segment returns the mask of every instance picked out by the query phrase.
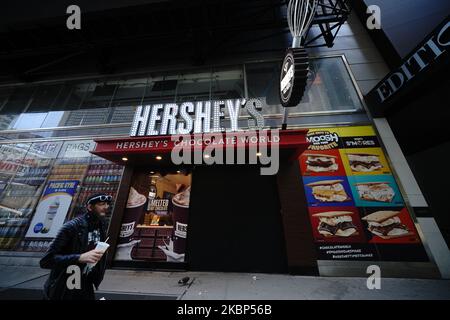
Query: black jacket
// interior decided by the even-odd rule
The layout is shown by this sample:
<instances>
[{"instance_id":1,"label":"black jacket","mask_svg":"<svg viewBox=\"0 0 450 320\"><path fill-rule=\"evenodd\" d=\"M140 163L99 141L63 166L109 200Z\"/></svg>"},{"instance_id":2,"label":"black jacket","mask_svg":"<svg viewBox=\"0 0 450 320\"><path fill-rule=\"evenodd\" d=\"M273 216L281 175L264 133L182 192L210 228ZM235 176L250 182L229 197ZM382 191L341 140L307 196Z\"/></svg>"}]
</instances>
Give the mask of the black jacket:
<instances>
[{"instance_id":1,"label":"black jacket","mask_svg":"<svg viewBox=\"0 0 450 320\"><path fill-rule=\"evenodd\" d=\"M53 242L51 244L45 255L40 261L40 268L51 269L51 272L44 286L44 296L46 299L57 300L70 299L80 297L80 292L76 292L76 289L72 290L67 289L66 281L71 274L67 272L67 268L71 265L79 265L82 274L85 266L86 265L78 262L80 255L88 251L88 235L89 229L94 223L99 227L101 241L105 241L105 228L104 223L97 219L90 212L65 223L61 228ZM91 295L93 298L93 284L97 290L103 278L106 264L106 252L102 258L88 275L82 276L82 286L87 284L87 288L83 288L83 295Z\"/></svg>"}]
</instances>

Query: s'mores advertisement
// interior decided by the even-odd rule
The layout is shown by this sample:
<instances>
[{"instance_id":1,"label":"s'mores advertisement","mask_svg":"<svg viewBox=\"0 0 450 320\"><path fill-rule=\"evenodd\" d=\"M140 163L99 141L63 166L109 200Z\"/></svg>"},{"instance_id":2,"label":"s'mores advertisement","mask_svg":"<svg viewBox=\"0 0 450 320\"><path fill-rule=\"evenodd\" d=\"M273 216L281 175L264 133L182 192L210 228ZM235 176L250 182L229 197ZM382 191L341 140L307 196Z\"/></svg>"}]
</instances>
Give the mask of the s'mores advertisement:
<instances>
[{"instance_id":1,"label":"s'mores advertisement","mask_svg":"<svg viewBox=\"0 0 450 320\"><path fill-rule=\"evenodd\" d=\"M364 227L369 243L420 243L420 239L417 233L416 229L407 209L402 207L394 208L386 208L381 207L377 208L364 209L364 215L361 219L363 223Z\"/></svg>"},{"instance_id":2,"label":"s'mores advertisement","mask_svg":"<svg viewBox=\"0 0 450 320\"><path fill-rule=\"evenodd\" d=\"M381 148L362 148L360 149L350 149L340 150L340 153L344 166L347 175L368 175L391 174L390 169L383 152Z\"/></svg>"},{"instance_id":3,"label":"s'mores advertisement","mask_svg":"<svg viewBox=\"0 0 450 320\"><path fill-rule=\"evenodd\" d=\"M343 242L343 243L354 242L361 243L365 242L364 231L363 224L362 226L359 211L354 207L322 208L309 208L310 218L313 230L313 235L316 242L328 242L332 243Z\"/></svg>"},{"instance_id":4,"label":"s'mores advertisement","mask_svg":"<svg viewBox=\"0 0 450 320\"><path fill-rule=\"evenodd\" d=\"M313 236L317 249L319 260L382 261L428 261L428 257L422 244L413 220L408 210L374 129L370 126L311 129L307 135L308 148L298 158Z\"/></svg>"},{"instance_id":5,"label":"s'mores advertisement","mask_svg":"<svg viewBox=\"0 0 450 320\"><path fill-rule=\"evenodd\" d=\"M304 180L305 192L309 206L334 206L332 205L346 206L354 204L351 195L352 193L346 177L304 177L303 182Z\"/></svg>"},{"instance_id":6,"label":"s'mores advertisement","mask_svg":"<svg viewBox=\"0 0 450 320\"><path fill-rule=\"evenodd\" d=\"M359 176L347 177L352 190L353 196L356 206L364 207L385 206L403 206L404 202L396 182L392 175L379 175L375 176Z\"/></svg>"},{"instance_id":7,"label":"s'mores advertisement","mask_svg":"<svg viewBox=\"0 0 450 320\"><path fill-rule=\"evenodd\" d=\"M316 151L304 152L300 158L300 164L301 170L305 176L345 176L346 174L343 163L342 164L341 156L338 150L329 150L327 151Z\"/></svg>"}]
</instances>

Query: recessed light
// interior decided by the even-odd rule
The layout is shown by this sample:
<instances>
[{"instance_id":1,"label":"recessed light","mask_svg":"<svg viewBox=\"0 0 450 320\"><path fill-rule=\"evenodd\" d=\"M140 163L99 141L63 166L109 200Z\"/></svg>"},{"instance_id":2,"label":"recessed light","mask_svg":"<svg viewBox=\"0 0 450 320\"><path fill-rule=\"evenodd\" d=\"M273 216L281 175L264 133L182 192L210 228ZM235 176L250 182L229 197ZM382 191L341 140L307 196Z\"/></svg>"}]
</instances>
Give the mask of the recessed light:
<instances>
[{"instance_id":1,"label":"recessed light","mask_svg":"<svg viewBox=\"0 0 450 320\"><path fill-rule=\"evenodd\" d=\"M154 174L156 172L152 171L151 170L150 174Z\"/></svg>"},{"instance_id":2,"label":"recessed light","mask_svg":"<svg viewBox=\"0 0 450 320\"><path fill-rule=\"evenodd\" d=\"M160 156L156 156L156 160L162 160L162 157Z\"/></svg>"},{"instance_id":3,"label":"recessed light","mask_svg":"<svg viewBox=\"0 0 450 320\"><path fill-rule=\"evenodd\" d=\"M124 161L128 161L128 158L124 157L121 159Z\"/></svg>"},{"instance_id":4,"label":"recessed light","mask_svg":"<svg viewBox=\"0 0 450 320\"><path fill-rule=\"evenodd\" d=\"M180 173L182 171L178 170L177 169L177 173Z\"/></svg>"}]
</instances>

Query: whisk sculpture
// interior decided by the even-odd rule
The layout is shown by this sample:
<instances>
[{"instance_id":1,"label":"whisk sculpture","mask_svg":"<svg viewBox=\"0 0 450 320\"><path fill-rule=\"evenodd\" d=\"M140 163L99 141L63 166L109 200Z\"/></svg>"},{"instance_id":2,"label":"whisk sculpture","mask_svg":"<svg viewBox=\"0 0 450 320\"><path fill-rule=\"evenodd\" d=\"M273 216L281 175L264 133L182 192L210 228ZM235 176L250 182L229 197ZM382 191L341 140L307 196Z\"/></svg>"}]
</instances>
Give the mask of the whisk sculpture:
<instances>
[{"instance_id":1,"label":"whisk sculpture","mask_svg":"<svg viewBox=\"0 0 450 320\"><path fill-rule=\"evenodd\" d=\"M309 67L308 55L306 51L303 47L306 35L314 18L319 0L291 0L288 5L287 12L288 25L293 38L292 47L287 49L286 55L282 65L280 77L280 99L283 107L295 107L301 100L305 90ZM285 108L285 118L283 122L283 130L286 126L287 111Z\"/></svg>"}]
</instances>

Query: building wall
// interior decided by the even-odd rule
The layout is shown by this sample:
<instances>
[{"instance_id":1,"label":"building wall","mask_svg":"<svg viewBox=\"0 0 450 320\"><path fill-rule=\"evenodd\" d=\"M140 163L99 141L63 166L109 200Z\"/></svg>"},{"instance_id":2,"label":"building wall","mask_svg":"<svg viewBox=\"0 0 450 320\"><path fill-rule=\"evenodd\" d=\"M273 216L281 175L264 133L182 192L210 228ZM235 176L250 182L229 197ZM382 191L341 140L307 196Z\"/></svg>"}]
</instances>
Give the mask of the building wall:
<instances>
[{"instance_id":1,"label":"building wall","mask_svg":"<svg viewBox=\"0 0 450 320\"><path fill-rule=\"evenodd\" d=\"M417 210L428 208L428 204L424 196L398 143L386 119L384 118L375 119L375 124L378 129L381 138L387 150L392 164L403 187L406 200L409 205ZM442 277L445 278L450 278L450 251L433 217L421 217L417 219L424 238L424 244L429 253L438 267Z\"/></svg>"},{"instance_id":2,"label":"building wall","mask_svg":"<svg viewBox=\"0 0 450 320\"><path fill-rule=\"evenodd\" d=\"M353 76L359 89L363 95L370 91L388 72L388 67L370 38L367 30L353 12L347 21L342 27L337 37L333 48L320 47L307 49L312 57L316 57L336 55L344 55L348 63ZM399 176L407 195L408 200L414 205L420 204L421 206L426 204L402 153L388 125L378 121L377 126L384 144L387 147L389 156L393 159L392 163ZM258 59L258 55L250 56L230 59L243 62ZM435 232L435 229L424 227L423 231L426 238L429 233L431 239L435 235L428 232ZM339 275L339 273L334 273L335 267L327 265L327 274L332 275ZM274 54L267 54L266 56L279 57L281 51ZM270 48L271 41L267 41L265 48ZM433 254L438 254L438 251L432 250ZM340 271L345 271L346 267L342 267ZM258 44L263 47L264 45Z\"/></svg>"},{"instance_id":3,"label":"building wall","mask_svg":"<svg viewBox=\"0 0 450 320\"><path fill-rule=\"evenodd\" d=\"M348 63L358 85L363 95L370 91L389 71L388 67L369 36L368 31L362 24L354 12L352 12L347 22L341 28L336 38L335 45L331 48L323 47L313 48L309 49L310 54L319 56L326 55L344 55Z\"/></svg>"},{"instance_id":4,"label":"building wall","mask_svg":"<svg viewBox=\"0 0 450 320\"><path fill-rule=\"evenodd\" d=\"M388 66L370 37L368 31L353 12L347 21L342 27L337 37L333 48L314 48L309 50L310 54L315 56L338 55L344 55L347 61L362 95L367 94L389 71ZM429 207L400 147L386 119L374 119L377 130L389 156L393 167L404 190L404 194L409 205L413 207ZM450 268L448 250L444 240L433 218L420 218L418 222L429 253L436 262L443 277L448 277ZM325 263L319 267L322 275L344 275L352 269L363 270L359 264L351 268L347 265L339 266L333 263ZM436 276L434 270L424 265L420 268L428 268L428 272L423 275ZM406 268L403 272L410 273Z\"/></svg>"}]
</instances>

